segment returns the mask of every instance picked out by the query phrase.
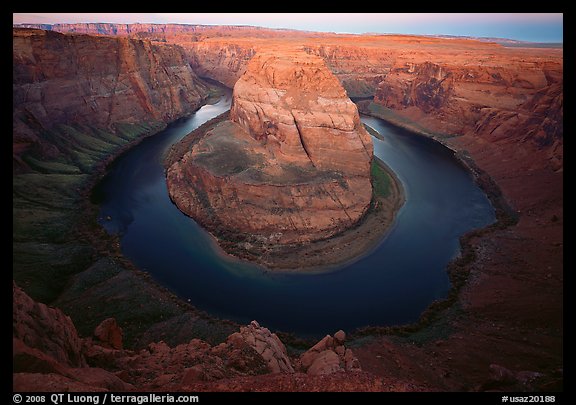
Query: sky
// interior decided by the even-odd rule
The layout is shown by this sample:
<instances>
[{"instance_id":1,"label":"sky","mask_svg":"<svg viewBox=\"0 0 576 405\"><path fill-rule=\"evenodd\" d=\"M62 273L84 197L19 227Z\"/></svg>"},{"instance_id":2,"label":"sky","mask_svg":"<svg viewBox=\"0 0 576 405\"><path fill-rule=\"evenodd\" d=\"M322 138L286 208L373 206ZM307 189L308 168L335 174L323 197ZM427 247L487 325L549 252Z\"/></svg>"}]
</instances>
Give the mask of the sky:
<instances>
[{"instance_id":1,"label":"sky","mask_svg":"<svg viewBox=\"0 0 576 405\"><path fill-rule=\"evenodd\" d=\"M13 13L13 23L64 23L87 22L130 23L172 23L222 25L247 25L274 28L288 28L302 30L344 33L390 33L436 35L450 35L506 38L525 41L544 42L563 42L563 13L558 13Z\"/></svg>"}]
</instances>

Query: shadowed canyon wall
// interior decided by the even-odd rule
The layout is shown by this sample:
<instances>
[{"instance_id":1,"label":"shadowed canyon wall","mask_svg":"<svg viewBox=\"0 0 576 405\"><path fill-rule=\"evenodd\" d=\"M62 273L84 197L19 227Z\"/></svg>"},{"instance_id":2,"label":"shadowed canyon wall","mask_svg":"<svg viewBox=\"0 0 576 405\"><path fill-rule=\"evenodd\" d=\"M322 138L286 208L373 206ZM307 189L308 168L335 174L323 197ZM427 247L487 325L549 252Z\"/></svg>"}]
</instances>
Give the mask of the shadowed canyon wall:
<instances>
[{"instance_id":1,"label":"shadowed canyon wall","mask_svg":"<svg viewBox=\"0 0 576 405\"><path fill-rule=\"evenodd\" d=\"M192 113L206 100L211 90L192 72L181 47L127 38L98 37L25 29L13 29L13 278L36 300L57 305L73 318L81 333L94 329L96 323L109 316L114 316L124 326L126 343L132 345L150 325L152 319L178 317L186 310L181 305L172 301L138 273L127 269L126 261L118 260L117 247L96 222L97 214L89 198L90 186L114 156L144 137L162 130L169 122ZM189 314L187 320L194 322L199 318ZM102 290L109 299L102 300Z\"/></svg>"},{"instance_id":2,"label":"shadowed canyon wall","mask_svg":"<svg viewBox=\"0 0 576 405\"><path fill-rule=\"evenodd\" d=\"M177 46L160 44L125 38L93 37L85 35L65 35L54 32L24 29L15 29L13 37L13 89L14 159L21 162L21 154L32 149L41 155L53 157L58 155L58 141L51 141L39 133L43 130L49 130L60 124L71 125L78 124L115 131L117 124L167 123L194 111L206 96L208 90L205 84L199 80L189 65L182 49Z\"/></svg>"}]
</instances>

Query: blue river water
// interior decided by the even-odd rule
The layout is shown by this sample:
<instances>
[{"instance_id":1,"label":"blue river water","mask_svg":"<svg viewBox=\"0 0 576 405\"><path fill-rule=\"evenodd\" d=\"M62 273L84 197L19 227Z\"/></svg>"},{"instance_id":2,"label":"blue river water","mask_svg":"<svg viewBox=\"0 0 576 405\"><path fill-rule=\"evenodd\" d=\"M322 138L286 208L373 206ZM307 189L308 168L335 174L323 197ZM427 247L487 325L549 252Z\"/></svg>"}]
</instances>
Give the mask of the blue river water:
<instances>
[{"instance_id":1,"label":"blue river water","mask_svg":"<svg viewBox=\"0 0 576 405\"><path fill-rule=\"evenodd\" d=\"M214 105L206 105L186 119L179 120L160 133L144 140L115 160L102 180L93 190L93 199L101 205L99 221L109 233L120 235L122 253L157 281L197 307L215 316L246 323L256 318L263 326L314 338L341 329L348 331L367 325L397 325L415 321L432 301L445 297L451 286L446 271L447 264L459 253L459 236L473 229L483 227L495 221L494 211L488 199L474 182L472 177L457 161L450 150L431 140L392 126L376 118L362 116L362 121L384 136L384 141L373 138L375 155L387 163L402 183L406 196L406 202L398 213L392 229L372 253L343 268L320 274L282 274L267 272L256 266L223 257L211 237L191 219L180 212L169 198L165 181L162 157L172 144L208 120L229 109L231 100L229 93Z\"/></svg>"}]
</instances>

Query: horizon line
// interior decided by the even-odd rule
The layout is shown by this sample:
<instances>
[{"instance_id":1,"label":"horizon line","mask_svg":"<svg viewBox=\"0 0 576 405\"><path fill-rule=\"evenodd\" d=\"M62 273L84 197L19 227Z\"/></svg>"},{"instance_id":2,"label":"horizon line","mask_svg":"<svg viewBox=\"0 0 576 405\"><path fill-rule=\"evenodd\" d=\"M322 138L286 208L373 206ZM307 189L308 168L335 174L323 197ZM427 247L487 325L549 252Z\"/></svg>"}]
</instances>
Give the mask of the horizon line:
<instances>
[{"instance_id":1,"label":"horizon line","mask_svg":"<svg viewBox=\"0 0 576 405\"><path fill-rule=\"evenodd\" d=\"M216 27L243 27L256 28L277 31L290 31L316 33L340 35L349 35L360 36L364 35L375 36L384 36L391 35L425 37L438 37L446 39L454 38L475 39L488 39L512 41L518 43L551 44L563 44L563 38L559 41L538 41L522 40L506 37L483 36L444 34L420 34L392 32L383 33L377 32L369 32L357 33L347 32L325 31L319 31L279 27L267 27L258 25L242 24L210 24L167 22L169 23L139 22L124 23L110 22L76 22L72 23L62 22L57 23L13 23L13 27L26 25L43 26L65 25L88 24L128 25L174 25L193 26Z\"/></svg>"}]
</instances>

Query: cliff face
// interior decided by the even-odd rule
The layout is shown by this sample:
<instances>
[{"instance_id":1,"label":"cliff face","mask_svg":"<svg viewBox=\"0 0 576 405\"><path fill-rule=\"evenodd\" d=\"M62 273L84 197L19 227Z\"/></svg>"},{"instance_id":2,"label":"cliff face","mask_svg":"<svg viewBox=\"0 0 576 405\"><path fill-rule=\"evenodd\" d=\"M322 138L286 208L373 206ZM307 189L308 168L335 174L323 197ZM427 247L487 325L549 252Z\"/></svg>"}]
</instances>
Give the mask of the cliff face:
<instances>
[{"instance_id":1,"label":"cliff face","mask_svg":"<svg viewBox=\"0 0 576 405\"><path fill-rule=\"evenodd\" d=\"M340 81L350 97L373 97L380 83L389 71L394 59L394 52L386 47L366 47L361 44L350 43L330 44L324 45L306 44L304 48L308 53L319 56L324 59L330 69Z\"/></svg>"},{"instance_id":2,"label":"cliff face","mask_svg":"<svg viewBox=\"0 0 576 405\"><path fill-rule=\"evenodd\" d=\"M310 163L318 169L338 171L346 175L367 176L372 154L372 141L360 121L356 106L350 100L335 76L329 71L322 59L296 51L290 52L286 51L279 55L262 53L257 55L251 60L247 71L235 85L233 103L230 114L231 120L237 123L255 139L267 145L277 159L287 159L300 162L304 165Z\"/></svg>"},{"instance_id":3,"label":"cliff face","mask_svg":"<svg viewBox=\"0 0 576 405\"><path fill-rule=\"evenodd\" d=\"M284 29L276 29L239 25L205 25L183 24L163 24L141 23L128 24L106 23L58 23L56 24L17 24L16 27L48 30L65 33L79 33L92 35L125 36L137 37L144 36L164 40L176 38L180 39L197 40L209 37L215 37L246 36L254 38L275 38L288 36L303 37L317 37L331 35L322 33Z\"/></svg>"},{"instance_id":4,"label":"cliff face","mask_svg":"<svg viewBox=\"0 0 576 405\"><path fill-rule=\"evenodd\" d=\"M136 124L143 122L169 122L191 112L199 106L207 92L207 88L197 77L189 65L182 49L176 46L168 46L124 38L93 37L84 35L65 35L53 32L22 29L13 29L13 114L15 155L19 155L34 146L54 154L57 146L41 136L41 132L60 124L80 124L109 129L120 123Z\"/></svg>"},{"instance_id":5,"label":"cliff face","mask_svg":"<svg viewBox=\"0 0 576 405\"><path fill-rule=\"evenodd\" d=\"M69 145L55 132L46 133L34 114L45 119L79 108L86 102L75 96L95 82L89 80L66 96L76 100L48 117L39 107L25 112L17 102L47 85L42 78L50 69L76 66L80 43L92 52L84 56L93 62L85 71L97 73L110 66L99 61L117 62L111 55L119 46L116 39L99 38L102 44L116 44L103 53L87 44L94 38L15 30L14 55L27 69L27 76L38 74L23 93L17 80L19 67L14 67L14 157L38 146L43 157L69 148L55 166L40 166L41 172L14 176L13 275L35 299L66 305L78 328L93 330L92 320L117 315L125 335L143 335L144 345L153 340L146 328L159 316L171 320L154 325L155 337L170 331L171 344L154 343L139 352L107 348L95 338L80 338L64 313L22 297L15 289L13 308L13 341L14 391L68 391L149 389L180 390L312 390L422 390L459 391L469 390L546 391L562 390L563 368L563 197L562 160L563 74L561 50L505 48L471 41L392 36L340 37L318 34L298 38L308 52L322 57L351 97L377 95L374 106L386 109L384 117L400 124L420 124L419 130L464 134L444 140L451 148L468 153L497 183L519 214L519 224L474 237L476 254L468 266L471 281L461 289L457 319L446 318L453 327L447 335L414 345L415 335L376 338L354 350L364 368L386 379L360 373L334 373L329 377L298 373L250 374L270 371L270 364L255 347L243 346L242 341L268 339L270 334L254 325L244 328L227 344L216 350L191 338L202 336L203 326L189 321L183 328L180 313L168 304L171 296L136 279L135 273L115 263L103 267L89 241L71 232L77 212L78 189L83 185L84 162L102 162L104 144L109 154L119 146L106 141L129 142L127 133L68 131ZM127 36L183 45L189 60L206 75L232 85L244 72L251 53L265 45L277 50L278 38L287 33L254 32L249 39L239 39L247 30L218 29L180 33L181 27L143 27L126 26ZM290 362L295 371L310 370L316 361L334 371L342 350L325 342ZM293 209L299 196L291 197L271 184L263 193ZM112 24L90 24L84 32L123 36L123 30ZM27 35L47 48L25 53L20 49ZM73 273L80 273L65 301L55 301ZM222 186L210 188L211 198L222 190L229 191L232 177L221 177ZM104 94L132 92L130 80ZM72 54L54 45L57 37L75 50ZM421 331L436 336L437 322ZM86 135L95 137L92 148L86 149ZM61 26L62 30L80 30L81 25ZM193 184L183 171L181 185ZM278 347L274 339L260 349ZM139 103L136 97L125 97L127 103ZM113 114L99 102L98 110ZM223 169L235 160L223 159ZM218 178L209 174L207 184ZM247 143L254 138L243 132ZM100 336L119 336L111 332ZM302 194L320 190L312 188Z\"/></svg>"},{"instance_id":6,"label":"cliff face","mask_svg":"<svg viewBox=\"0 0 576 405\"><path fill-rule=\"evenodd\" d=\"M358 221L367 210L371 200L370 164L372 159L372 141L361 124L355 105L346 97L346 93L321 59L301 52L288 51L279 56L267 53L257 54L250 62L246 72L235 85L230 120L218 124L183 157L169 168L167 177L170 195L180 209L217 233L232 232L250 235L259 243L299 243L328 237L346 229Z\"/></svg>"},{"instance_id":7,"label":"cliff face","mask_svg":"<svg viewBox=\"0 0 576 405\"><path fill-rule=\"evenodd\" d=\"M528 64L513 58L501 65L493 63L468 66L459 62L447 63L417 62L393 67L380 84L375 96L375 102L408 118L419 120L432 130L442 133L482 137L493 141L507 137L520 140L533 139L539 146L548 146L561 139L563 132L562 120L563 114L562 65L544 62L534 62Z\"/></svg>"},{"instance_id":8,"label":"cliff face","mask_svg":"<svg viewBox=\"0 0 576 405\"><path fill-rule=\"evenodd\" d=\"M548 156L553 167L557 169L562 166L563 72L561 51L552 49L506 48L495 44L469 40L431 38L404 36L354 37L335 36L316 40L303 37L289 41L299 43L305 52L321 57L343 86L350 97L374 97L374 101L398 116L393 121L400 123L407 120L416 123L414 129L450 135L468 135L494 142L501 138L507 138L516 143L529 139ZM186 45L188 55L205 75L228 84L236 82L245 69L252 52L282 46L282 41L273 38L268 41L250 40L240 37L222 39L208 38L203 41Z\"/></svg>"},{"instance_id":9,"label":"cliff face","mask_svg":"<svg viewBox=\"0 0 576 405\"><path fill-rule=\"evenodd\" d=\"M307 37L300 37L295 40L302 43L302 49L308 53L322 58L330 70L338 79L346 91L349 97L373 97L379 84L393 63L393 54L387 49L360 47L349 43L329 45L317 45L313 43L309 43ZM250 58L259 50L267 52L274 51L274 47L282 47L282 41L273 39L265 41L259 39L233 38L206 38L206 40L182 44L186 51L192 66L199 75L217 80L232 88L245 71Z\"/></svg>"},{"instance_id":10,"label":"cliff face","mask_svg":"<svg viewBox=\"0 0 576 405\"><path fill-rule=\"evenodd\" d=\"M187 44L186 51L190 64L198 75L216 80L233 89L236 82L246 70L248 62L254 55L256 51L252 45L231 43L214 41L208 42L198 42Z\"/></svg>"},{"instance_id":11,"label":"cliff face","mask_svg":"<svg viewBox=\"0 0 576 405\"><path fill-rule=\"evenodd\" d=\"M562 159L560 148L562 129L562 80L563 73L561 53L556 50L545 50L506 48L494 44L468 40L450 40L401 36L358 38L329 38L316 41L307 38L291 39L299 42L305 52L322 57L329 68L339 80L350 97L374 97L375 102L398 114L400 118L417 122L419 126L428 131L454 135L466 134L491 139L506 136L514 138L528 136L541 146L552 146L554 166L558 168ZM192 65L205 76L213 78L231 86L245 70L250 57L255 51L281 47L283 41L271 39L267 42L242 38L209 39L185 45Z\"/></svg>"}]
</instances>

